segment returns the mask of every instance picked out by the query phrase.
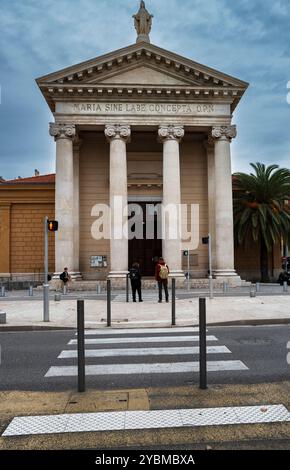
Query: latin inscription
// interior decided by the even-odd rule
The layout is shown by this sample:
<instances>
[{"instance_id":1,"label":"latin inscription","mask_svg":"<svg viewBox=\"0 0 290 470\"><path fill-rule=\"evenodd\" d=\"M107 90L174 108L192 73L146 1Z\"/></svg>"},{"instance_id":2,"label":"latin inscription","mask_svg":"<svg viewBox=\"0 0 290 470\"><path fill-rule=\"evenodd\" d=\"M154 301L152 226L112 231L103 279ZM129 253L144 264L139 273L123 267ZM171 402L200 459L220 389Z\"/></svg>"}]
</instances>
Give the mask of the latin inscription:
<instances>
[{"instance_id":1,"label":"latin inscription","mask_svg":"<svg viewBox=\"0 0 290 470\"><path fill-rule=\"evenodd\" d=\"M194 111L198 113L209 113L214 112L214 105L208 104L199 105L183 104L170 104L138 103L82 103L80 104L74 104L74 109L75 113L81 112L96 113L106 113L113 114L111 113L148 114L192 114Z\"/></svg>"},{"instance_id":2,"label":"latin inscription","mask_svg":"<svg viewBox=\"0 0 290 470\"><path fill-rule=\"evenodd\" d=\"M193 103L188 104L176 103L92 103L57 103L57 112L70 114L119 115L172 115L179 116L186 115L201 115L224 114L228 114L228 106L221 104L207 104L203 103L199 104Z\"/></svg>"},{"instance_id":3,"label":"latin inscription","mask_svg":"<svg viewBox=\"0 0 290 470\"><path fill-rule=\"evenodd\" d=\"M139 114L193 114L194 112L199 113L214 113L214 105L208 104L199 104L195 105L189 104L167 104L145 103L81 103L79 104L74 104L74 112L97 113L114 114L112 113Z\"/></svg>"}]
</instances>

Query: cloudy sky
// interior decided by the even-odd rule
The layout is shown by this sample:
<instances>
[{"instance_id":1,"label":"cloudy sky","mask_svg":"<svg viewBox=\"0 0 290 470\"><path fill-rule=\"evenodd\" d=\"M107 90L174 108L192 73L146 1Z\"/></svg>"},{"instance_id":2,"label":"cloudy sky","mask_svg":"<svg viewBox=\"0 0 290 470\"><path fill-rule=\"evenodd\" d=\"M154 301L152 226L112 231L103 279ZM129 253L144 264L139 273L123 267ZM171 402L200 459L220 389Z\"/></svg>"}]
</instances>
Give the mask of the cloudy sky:
<instances>
[{"instance_id":1,"label":"cloudy sky","mask_svg":"<svg viewBox=\"0 0 290 470\"><path fill-rule=\"evenodd\" d=\"M287 102L287 84L290 80L290 0L146 0L146 8L155 15L151 37L152 43L249 82L251 86L238 108L235 117L239 135L233 145L233 171L249 171L249 162L258 161L278 164L290 167L290 106ZM38 77L133 43L136 38L132 16L139 8L139 0L0 0L0 80L2 93L0 111L0 173L5 179L31 175L36 168L45 173L54 172L54 143L48 134L48 122L52 120L52 116L34 80Z\"/></svg>"}]
</instances>

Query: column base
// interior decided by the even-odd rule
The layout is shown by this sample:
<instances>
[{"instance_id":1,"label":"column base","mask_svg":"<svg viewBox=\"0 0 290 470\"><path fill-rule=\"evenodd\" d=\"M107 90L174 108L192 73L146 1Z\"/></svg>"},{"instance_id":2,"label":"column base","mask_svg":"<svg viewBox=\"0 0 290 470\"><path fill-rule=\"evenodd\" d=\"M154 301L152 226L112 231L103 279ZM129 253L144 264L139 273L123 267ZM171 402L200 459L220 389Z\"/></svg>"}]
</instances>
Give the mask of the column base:
<instances>
[{"instance_id":1,"label":"column base","mask_svg":"<svg viewBox=\"0 0 290 470\"><path fill-rule=\"evenodd\" d=\"M119 279L126 278L129 272L127 271L111 271L110 273L109 271L108 279Z\"/></svg>"},{"instance_id":2,"label":"column base","mask_svg":"<svg viewBox=\"0 0 290 470\"><path fill-rule=\"evenodd\" d=\"M181 270L171 270L169 274L169 278L180 278L185 279L185 275L183 271Z\"/></svg>"},{"instance_id":3,"label":"column base","mask_svg":"<svg viewBox=\"0 0 290 470\"><path fill-rule=\"evenodd\" d=\"M83 279L82 276L83 275L79 272L69 272L70 277L71 275L71 279L74 283L74 281L79 281ZM57 273L54 273L52 277L52 281L59 280L60 280L60 276L61 272Z\"/></svg>"},{"instance_id":4,"label":"column base","mask_svg":"<svg viewBox=\"0 0 290 470\"><path fill-rule=\"evenodd\" d=\"M111 271L108 276L108 280L109 278L111 281L111 285L112 289L116 289L117 290L122 289L120 290L126 289L127 279L128 271Z\"/></svg>"},{"instance_id":5,"label":"column base","mask_svg":"<svg viewBox=\"0 0 290 470\"><path fill-rule=\"evenodd\" d=\"M242 280L235 270L230 270L225 269L225 270L220 269L216 269L213 273L215 279L221 282L227 282L229 286L233 287L237 287L242 285Z\"/></svg>"}]
</instances>

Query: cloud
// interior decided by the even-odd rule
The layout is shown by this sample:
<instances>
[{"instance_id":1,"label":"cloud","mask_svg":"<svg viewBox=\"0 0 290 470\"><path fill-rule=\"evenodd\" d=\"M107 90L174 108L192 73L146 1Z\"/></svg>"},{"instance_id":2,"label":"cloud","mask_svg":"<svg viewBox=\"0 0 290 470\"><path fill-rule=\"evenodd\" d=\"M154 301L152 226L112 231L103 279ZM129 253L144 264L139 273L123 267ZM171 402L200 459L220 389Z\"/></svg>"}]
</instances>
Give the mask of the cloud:
<instances>
[{"instance_id":1,"label":"cloud","mask_svg":"<svg viewBox=\"0 0 290 470\"><path fill-rule=\"evenodd\" d=\"M286 103L287 83L290 79L290 3L286 0L207 0L146 0L146 8L155 15L151 37L153 43L204 64L250 82L251 86L238 107L234 119L238 126L239 136L233 144L233 165L235 170L247 170L249 162L259 160L290 165L289 129L290 105ZM140 0L0 0L0 68L2 92L0 139L0 174L8 178L20 175L30 175L37 166L43 173L54 169L54 144L48 133L48 123L52 117L35 83L35 78L135 42L135 33L132 16L138 9Z\"/></svg>"}]
</instances>

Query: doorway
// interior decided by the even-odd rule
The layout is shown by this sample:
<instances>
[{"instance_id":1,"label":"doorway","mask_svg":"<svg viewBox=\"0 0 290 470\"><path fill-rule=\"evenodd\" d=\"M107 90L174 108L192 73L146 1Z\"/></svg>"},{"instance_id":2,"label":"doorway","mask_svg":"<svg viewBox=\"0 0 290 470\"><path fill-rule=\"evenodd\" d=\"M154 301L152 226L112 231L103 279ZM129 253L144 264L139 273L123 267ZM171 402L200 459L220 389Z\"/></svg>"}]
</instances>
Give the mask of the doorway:
<instances>
[{"instance_id":1,"label":"doorway","mask_svg":"<svg viewBox=\"0 0 290 470\"><path fill-rule=\"evenodd\" d=\"M134 237L129 242L129 269L134 262L138 262L140 266L141 274L147 277L153 277L155 272L156 259L162 256L162 239L158 235L157 213L154 211L154 207L159 203L155 202L138 202L135 203L142 209L143 229L142 239ZM147 239L147 223L149 223L145 214L149 215L151 228L154 229L154 235ZM134 216L134 212L129 219ZM134 231L134 227L133 225L132 231Z\"/></svg>"}]
</instances>

